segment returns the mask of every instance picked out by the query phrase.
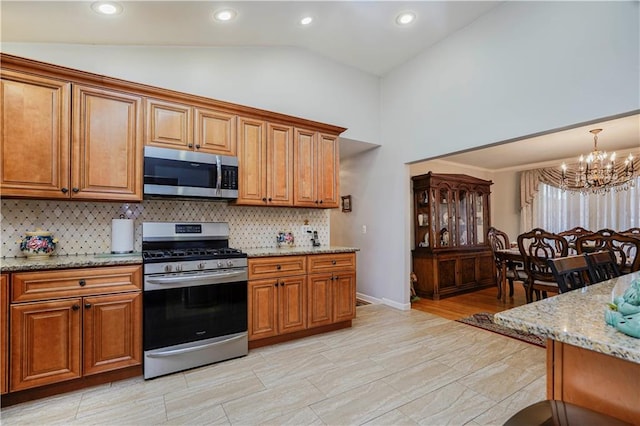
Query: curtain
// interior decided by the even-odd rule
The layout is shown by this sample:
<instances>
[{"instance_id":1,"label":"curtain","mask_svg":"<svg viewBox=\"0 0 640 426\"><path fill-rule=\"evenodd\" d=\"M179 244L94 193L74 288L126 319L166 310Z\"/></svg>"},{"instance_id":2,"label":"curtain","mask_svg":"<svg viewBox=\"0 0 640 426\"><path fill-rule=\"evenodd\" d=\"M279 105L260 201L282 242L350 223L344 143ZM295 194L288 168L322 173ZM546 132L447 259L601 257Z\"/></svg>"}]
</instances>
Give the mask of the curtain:
<instances>
[{"instance_id":1,"label":"curtain","mask_svg":"<svg viewBox=\"0 0 640 426\"><path fill-rule=\"evenodd\" d=\"M523 172L521 176L521 227L522 232L538 227L556 233L579 226L594 231L605 228L621 231L634 227L640 227L640 177L635 179L635 185L628 190L618 191L612 190L608 193L599 195L590 193L586 194L563 190L555 186L545 183L550 175L542 169Z\"/></svg>"}]
</instances>

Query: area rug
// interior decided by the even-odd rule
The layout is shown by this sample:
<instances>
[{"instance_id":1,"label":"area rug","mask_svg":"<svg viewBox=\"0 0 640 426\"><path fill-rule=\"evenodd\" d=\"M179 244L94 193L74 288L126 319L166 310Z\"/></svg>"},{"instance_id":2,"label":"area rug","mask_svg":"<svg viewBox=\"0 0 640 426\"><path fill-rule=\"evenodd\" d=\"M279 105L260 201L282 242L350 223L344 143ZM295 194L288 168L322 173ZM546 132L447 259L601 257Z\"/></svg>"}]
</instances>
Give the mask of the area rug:
<instances>
[{"instance_id":1,"label":"area rug","mask_svg":"<svg viewBox=\"0 0 640 426\"><path fill-rule=\"evenodd\" d=\"M508 328L494 323L493 314L483 312L475 314L469 317L458 319L456 321L490 331L516 339L541 347L546 347L546 340L543 338L533 334Z\"/></svg>"}]
</instances>

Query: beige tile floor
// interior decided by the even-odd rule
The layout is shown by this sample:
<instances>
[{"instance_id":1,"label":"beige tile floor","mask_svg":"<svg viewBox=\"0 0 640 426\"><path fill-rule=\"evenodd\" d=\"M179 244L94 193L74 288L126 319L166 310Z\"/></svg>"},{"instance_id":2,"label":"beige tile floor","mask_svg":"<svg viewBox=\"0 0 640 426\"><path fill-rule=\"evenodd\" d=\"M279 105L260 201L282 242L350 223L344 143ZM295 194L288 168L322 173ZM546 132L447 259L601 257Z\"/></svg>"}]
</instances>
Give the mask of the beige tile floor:
<instances>
[{"instance_id":1,"label":"beige tile floor","mask_svg":"<svg viewBox=\"0 0 640 426\"><path fill-rule=\"evenodd\" d=\"M5 408L0 413L2 425L34 424L97 425L224 425L361 425L488 425L501 424L522 407L545 398L545 350L535 346L416 310L400 311L381 305L359 306L352 328L254 350L246 357L146 381L141 378L130 379Z\"/></svg>"}]
</instances>

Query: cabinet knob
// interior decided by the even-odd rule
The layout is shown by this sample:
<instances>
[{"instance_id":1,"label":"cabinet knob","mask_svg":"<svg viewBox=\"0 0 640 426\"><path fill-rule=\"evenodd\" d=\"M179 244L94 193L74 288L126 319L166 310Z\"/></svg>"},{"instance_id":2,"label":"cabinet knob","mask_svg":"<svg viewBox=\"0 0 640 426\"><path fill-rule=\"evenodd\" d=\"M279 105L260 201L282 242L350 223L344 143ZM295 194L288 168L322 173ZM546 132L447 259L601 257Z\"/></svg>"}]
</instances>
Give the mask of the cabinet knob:
<instances>
[{"instance_id":1,"label":"cabinet knob","mask_svg":"<svg viewBox=\"0 0 640 426\"><path fill-rule=\"evenodd\" d=\"M73 310L76 311L80 309L80 306L78 304L74 304L72 307Z\"/></svg>"},{"instance_id":2,"label":"cabinet knob","mask_svg":"<svg viewBox=\"0 0 640 426\"><path fill-rule=\"evenodd\" d=\"M319 202L319 200L315 200L315 203L318 204Z\"/></svg>"},{"instance_id":3,"label":"cabinet knob","mask_svg":"<svg viewBox=\"0 0 640 426\"><path fill-rule=\"evenodd\" d=\"M271 196L270 198L269 196L268 201L271 202L272 200Z\"/></svg>"},{"instance_id":4,"label":"cabinet knob","mask_svg":"<svg viewBox=\"0 0 640 426\"><path fill-rule=\"evenodd\" d=\"M195 145L196 149L200 149L202 147L198 144Z\"/></svg>"},{"instance_id":5,"label":"cabinet knob","mask_svg":"<svg viewBox=\"0 0 640 426\"><path fill-rule=\"evenodd\" d=\"M279 270L281 270L281 265L277 264L279 265L276 265L276 269Z\"/></svg>"},{"instance_id":6,"label":"cabinet knob","mask_svg":"<svg viewBox=\"0 0 640 426\"><path fill-rule=\"evenodd\" d=\"M275 284L274 285L276 288L279 284L279 280L276 280Z\"/></svg>"},{"instance_id":7,"label":"cabinet knob","mask_svg":"<svg viewBox=\"0 0 640 426\"><path fill-rule=\"evenodd\" d=\"M84 280L79 280L79 285L82 287L86 285L86 281Z\"/></svg>"},{"instance_id":8,"label":"cabinet knob","mask_svg":"<svg viewBox=\"0 0 640 426\"><path fill-rule=\"evenodd\" d=\"M323 202L323 200L320 200L319 203L322 204Z\"/></svg>"},{"instance_id":9,"label":"cabinet knob","mask_svg":"<svg viewBox=\"0 0 640 426\"><path fill-rule=\"evenodd\" d=\"M336 265L337 261L336 263L336 260L332 260L332 265Z\"/></svg>"},{"instance_id":10,"label":"cabinet knob","mask_svg":"<svg viewBox=\"0 0 640 426\"><path fill-rule=\"evenodd\" d=\"M79 192L79 188L75 187L73 189L72 187L72 191L75 193L78 193Z\"/></svg>"},{"instance_id":11,"label":"cabinet knob","mask_svg":"<svg viewBox=\"0 0 640 426\"><path fill-rule=\"evenodd\" d=\"M268 201L267 200L266 197L263 197L262 200L264 202Z\"/></svg>"},{"instance_id":12,"label":"cabinet knob","mask_svg":"<svg viewBox=\"0 0 640 426\"><path fill-rule=\"evenodd\" d=\"M61 187L61 192L65 194L69 191L68 188L63 187L62 189Z\"/></svg>"},{"instance_id":13,"label":"cabinet knob","mask_svg":"<svg viewBox=\"0 0 640 426\"><path fill-rule=\"evenodd\" d=\"M193 144L191 143L189 143L188 146L189 148L193 148Z\"/></svg>"},{"instance_id":14,"label":"cabinet knob","mask_svg":"<svg viewBox=\"0 0 640 426\"><path fill-rule=\"evenodd\" d=\"M84 307L87 309L91 308L92 304L91 306L91 303L85 303Z\"/></svg>"}]
</instances>

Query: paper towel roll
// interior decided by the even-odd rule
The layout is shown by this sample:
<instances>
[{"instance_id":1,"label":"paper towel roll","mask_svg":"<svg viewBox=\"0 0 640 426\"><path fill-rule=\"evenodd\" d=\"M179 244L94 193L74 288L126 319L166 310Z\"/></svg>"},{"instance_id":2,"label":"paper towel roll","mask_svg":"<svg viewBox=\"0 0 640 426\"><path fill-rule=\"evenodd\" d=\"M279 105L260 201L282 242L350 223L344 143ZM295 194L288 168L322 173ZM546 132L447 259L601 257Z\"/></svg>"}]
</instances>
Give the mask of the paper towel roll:
<instances>
[{"instance_id":1,"label":"paper towel roll","mask_svg":"<svg viewBox=\"0 0 640 426\"><path fill-rule=\"evenodd\" d=\"M134 228L132 219L112 219L111 248L111 253L117 254L118 253L128 253L133 252L133 242Z\"/></svg>"}]
</instances>

